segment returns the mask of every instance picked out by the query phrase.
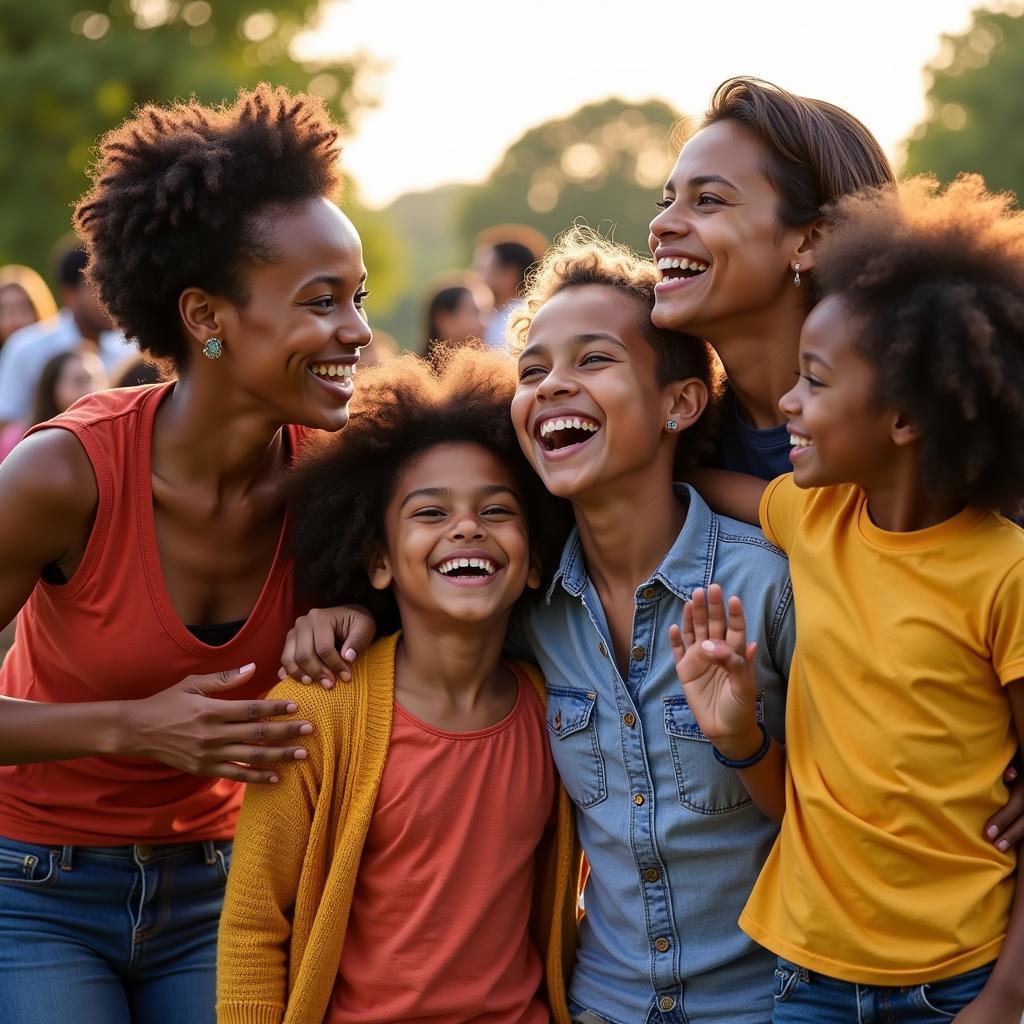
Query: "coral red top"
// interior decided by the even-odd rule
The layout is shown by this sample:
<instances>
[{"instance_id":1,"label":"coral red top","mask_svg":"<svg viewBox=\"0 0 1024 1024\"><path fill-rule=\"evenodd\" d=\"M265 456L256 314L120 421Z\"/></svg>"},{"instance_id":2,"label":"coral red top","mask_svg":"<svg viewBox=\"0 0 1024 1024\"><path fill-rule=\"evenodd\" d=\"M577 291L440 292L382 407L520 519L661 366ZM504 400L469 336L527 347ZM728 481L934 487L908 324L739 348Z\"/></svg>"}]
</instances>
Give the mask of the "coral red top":
<instances>
[{"instance_id":1,"label":"coral red top","mask_svg":"<svg viewBox=\"0 0 1024 1024\"><path fill-rule=\"evenodd\" d=\"M145 698L193 674L204 674L256 662L255 679L224 698L252 698L275 685L283 640L295 617L291 569L281 537L263 589L245 624L228 644L212 648L194 637L177 616L164 584L154 529L151 480L152 429L156 410L174 384L108 390L86 397L61 416L34 429L64 428L77 436L92 463L99 493L95 520L82 561L69 582L60 586L39 581L18 617L16 641L0 669L0 694L43 702L80 702ZM136 842L155 844L231 838L243 791L240 783L190 775L152 760L116 757L92 757L67 761L0 767L0 835L41 844L117 845ZM289 452L296 452L305 429L288 426Z\"/></svg>"}]
</instances>

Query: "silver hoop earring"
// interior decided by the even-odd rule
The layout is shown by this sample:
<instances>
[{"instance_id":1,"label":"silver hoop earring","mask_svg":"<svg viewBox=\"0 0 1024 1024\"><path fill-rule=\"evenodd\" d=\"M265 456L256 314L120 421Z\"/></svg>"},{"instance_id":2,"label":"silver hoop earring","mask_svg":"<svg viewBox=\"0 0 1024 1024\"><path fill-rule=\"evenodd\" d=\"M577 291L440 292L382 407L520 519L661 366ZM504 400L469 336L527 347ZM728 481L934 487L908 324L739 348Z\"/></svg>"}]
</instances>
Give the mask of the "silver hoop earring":
<instances>
[{"instance_id":1,"label":"silver hoop earring","mask_svg":"<svg viewBox=\"0 0 1024 1024\"><path fill-rule=\"evenodd\" d=\"M223 346L221 341L215 337L211 337L206 342L202 350L205 357L212 360L219 359L223 353Z\"/></svg>"},{"instance_id":2,"label":"silver hoop earring","mask_svg":"<svg viewBox=\"0 0 1024 1024\"><path fill-rule=\"evenodd\" d=\"M669 419L666 423L666 429L673 432L678 429L678 423L673 419Z\"/></svg>"},{"instance_id":3,"label":"silver hoop earring","mask_svg":"<svg viewBox=\"0 0 1024 1024\"><path fill-rule=\"evenodd\" d=\"M800 263L796 263L794 266L794 275L793 282L796 287L800 287L801 283L800 270Z\"/></svg>"}]
</instances>

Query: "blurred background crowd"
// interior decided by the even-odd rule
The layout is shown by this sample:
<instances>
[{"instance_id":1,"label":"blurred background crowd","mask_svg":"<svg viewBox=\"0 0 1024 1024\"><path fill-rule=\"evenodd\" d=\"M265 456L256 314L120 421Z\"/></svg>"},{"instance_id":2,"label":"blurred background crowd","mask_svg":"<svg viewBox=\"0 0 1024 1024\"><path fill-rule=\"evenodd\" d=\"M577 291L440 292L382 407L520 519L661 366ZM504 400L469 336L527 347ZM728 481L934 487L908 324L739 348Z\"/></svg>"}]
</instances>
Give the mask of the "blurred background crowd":
<instances>
[{"instance_id":1,"label":"blurred background crowd","mask_svg":"<svg viewBox=\"0 0 1024 1024\"><path fill-rule=\"evenodd\" d=\"M381 103L382 85L394 68L344 37L359 17L390 20L377 30L382 47L405 32L425 55L421 102L402 112L410 126L429 121L431 160L451 151L453 177L459 176L457 152L471 146L480 100L488 123L517 120L505 97L530 94L538 78L556 84L592 64L605 67L606 95L642 91L633 63L614 59L617 20L649 17L650 65L659 42L668 47L675 76L685 78L688 58L708 74L688 47L708 26L684 23L661 32L651 4L626 11L619 4L567 2L559 12L594 15L559 41L567 60L560 79L531 60L529 31L541 8L532 0L502 10L509 31L502 36L478 24L479 6L448 0L425 5L339 0L254 3L243 0L95 0L91 2L0 0L0 458L6 454L30 425L51 417L91 390L161 380L161 369L140 361L83 284L84 253L68 230L71 204L83 190L92 145L140 103L190 96L213 103L261 80L319 94L350 128L357 156L360 124ZM348 173L345 204L364 240L372 297L368 305L376 339L363 358L375 362L405 348L428 353L438 338L458 343L475 336L500 346L525 273L557 232L582 220L641 250L646 249L646 227L675 151L668 138L673 124L686 113L663 99L637 100L611 95L535 124L514 138L483 180L406 191L370 205L361 200L360 180ZM965 170L982 172L990 186L1024 194L1024 3L1014 0L972 8L969 0L905 3L887 19L875 19L867 4L793 4L801 32L819 32L818 62L855 65L866 94L884 93L892 70L878 56L898 50L914 22L959 14L962 31L933 34L918 43L934 56L915 72L925 99L924 116L907 130L892 154L904 173L932 171L945 181ZM869 114L825 87L801 89L799 64L788 73L736 64L738 40L727 33L714 36L718 64L702 93L732 73L764 73L792 90L811 92L847 105L877 130ZM426 88L456 54L465 53L467 73L439 102ZM425 154L396 133L379 166L427 162ZM846 52L843 18L852 38L871 20L879 52ZM791 37L784 13L773 13L780 40L799 51L804 36ZM605 50L586 50L587 37L608 40ZM492 81L478 77L479 59L486 61ZM425 23L435 35L420 39Z\"/></svg>"}]
</instances>

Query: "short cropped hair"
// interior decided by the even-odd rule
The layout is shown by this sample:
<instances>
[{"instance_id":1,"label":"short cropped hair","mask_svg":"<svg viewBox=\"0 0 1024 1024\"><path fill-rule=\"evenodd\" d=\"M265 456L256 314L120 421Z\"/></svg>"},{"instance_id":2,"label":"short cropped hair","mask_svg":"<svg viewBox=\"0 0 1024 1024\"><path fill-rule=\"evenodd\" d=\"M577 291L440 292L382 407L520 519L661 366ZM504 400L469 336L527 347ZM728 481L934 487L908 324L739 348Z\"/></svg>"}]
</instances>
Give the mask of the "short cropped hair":
<instances>
[{"instance_id":1,"label":"short cropped hair","mask_svg":"<svg viewBox=\"0 0 1024 1024\"><path fill-rule=\"evenodd\" d=\"M571 523L569 504L548 494L521 452L510 417L510 407L516 384L515 366L507 355L474 347L435 351L432 363L408 353L360 373L346 429L337 435L321 435L302 455L288 482L290 541L299 593L314 606L361 603L375 615L380 633L392 632L399 627L397 604L391 591L377 591L369 582L366 565L376 546L385 543L385 515L400 473L417 457L436 446L464 443L482 446L509 467L518 486L525 512L532 557L539 557L544 580L552 574Z\"/></svg>"},{"instance_id":2,"label":"short cropped hair","mask_svg":"<svg viewBox=\"0 0 1024 1024\"><path fill-rule=\"evenodd\" d=\"M697 378L704 382L709 392L709 409L696 425L679 438L677 465L685 464L690 458L709 454L716 417L713 412L724 382L721 366L708 343L694 336L657 327L651 321L655 300L655 286L661 278L652 261L586 227L577 225L560 235L528 280L524 298L524 309L511 320L510 329L512 350L522 351L533 319L547 301L568 288L596 285L610 288L631 299L636 307L638 329L655 353L657 382L660 387L680 379Z\"/></svg>"},{"instance_id":3,"label":"short cropped hair","mask_svg":"<svg viewBox=\"0 0 1024 1024\"><path fill-rule=\"evenodd\" d=\"M942 190L931 176L908 180L898 191L874 190L840 200L830 212L835 224L816 252L818 281L824 295L837 295L855 319L859 350L875 371L875 396L881 407L903 410L920 431L920 472L923 486L933 495L977 507L1014 511L1024 497L1024 213L1012 212L1012 195L987 193L982 178L969 174Z\"/></svg>"},{"instance_id":4,"label":"short cropped hair","mask_svg":"<svg viewBox=\"0 0 1024 1024\"><path fill-rule=\"evenodd\" d=\"M187 365L189 349L180 322L177 300L186 287L198 287L245 304L244 267L273 261L275 257L256 221L270 208L336 195L340 185L338 130L320 99L264 85L240 93L235 103L212 109L193 101L165 107L147 105L102 138L91 189L79 202L74 219L90 253L89 271L105 307L124 332L152 357L173 363L179 370Z\"/></svg>"}]
</instances>

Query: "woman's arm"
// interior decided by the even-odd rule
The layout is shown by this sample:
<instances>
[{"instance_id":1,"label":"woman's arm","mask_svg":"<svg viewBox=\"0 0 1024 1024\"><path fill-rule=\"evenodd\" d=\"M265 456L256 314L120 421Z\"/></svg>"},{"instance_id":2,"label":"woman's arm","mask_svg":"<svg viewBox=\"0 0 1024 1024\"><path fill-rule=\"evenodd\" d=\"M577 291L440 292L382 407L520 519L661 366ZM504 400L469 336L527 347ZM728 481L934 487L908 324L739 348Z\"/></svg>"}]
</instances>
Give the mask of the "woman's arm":
<instances>
[{"instance_id":1,"label":"woman's arm","mask_svg":"<svg viewBox=\"0 0 1024 1024\"><path fill-rule=\"evenodd\" d=\"M0 698L0 764L31 763L100 755L144 756L194 774L219 776L249 782L276 781L278 773L265 764L304 757L302 748L287 742L308 730L307 722L263 723L259 719L296 710L281 701L225 701L213 697L252 678L252 665L186 679L146 699L65 704ZM0 621L9 623L28 599L46 564L76 565L88 541L99 499L91 462L76 437L64 429L52 429L29 437L0 465Z\"/></svg>"},{"instance_id":2,"label":"woman's arm","mask_svg":"<svg viewBox=\"0 0 1024 1024\"><path fill-rule=\"evenodd\" d=\"M763 493L769 482L751 475L725 470L710 468L693 468L686 472L686 481L692 485L714 512L759 527L759 506Z\"/></svg>"}]
</instances>

